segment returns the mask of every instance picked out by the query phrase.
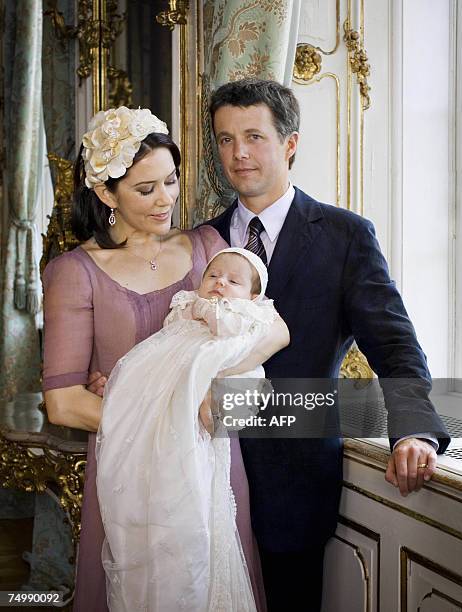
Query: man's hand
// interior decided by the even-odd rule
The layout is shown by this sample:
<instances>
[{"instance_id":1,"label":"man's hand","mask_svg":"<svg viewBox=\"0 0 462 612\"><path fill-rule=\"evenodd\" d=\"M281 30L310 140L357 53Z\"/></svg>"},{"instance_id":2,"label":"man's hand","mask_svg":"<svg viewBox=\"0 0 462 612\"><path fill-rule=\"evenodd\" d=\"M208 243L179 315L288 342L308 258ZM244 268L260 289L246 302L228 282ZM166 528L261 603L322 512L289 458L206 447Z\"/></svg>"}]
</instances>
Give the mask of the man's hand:
<instances>
[{"instance_id":1,"label":"man's hand","mask_svg":"<svg viewBox=\"0 0 462 612\"><path fill-rule=\"evenodd\" d=\"M214 427L212 411L211 406L211 388L209 388L199 408L199 417L204 427L211 436L214 431Z\"/></svg>"},{"instance_id":2,"label":"man's hand","mask_svg":"<svg viewBox=\"0 0 462 612\"><path fill-rule=\"evenodd\" d=\"M401 494L405 497L412 491L418 491L422 488L424 481L429 481L435 470L437 459L436 453L432 445L425 441L415 438L407 438L396 444L389 459L385 477L388 482L399 488Z\"/></svg>"},{"instance_id":3,"label":"man's hand","mask_svg":"<svg viewBox=\"0 0 462 612\"><path fill-rule=\"evenodd\" d=\"M87 385L87 390L99 396L99 397L103 397L104 388L107 381L107 379L101 372L97 371L96 372L90 373L88 378Z\"/></svg>"}]
</instances>

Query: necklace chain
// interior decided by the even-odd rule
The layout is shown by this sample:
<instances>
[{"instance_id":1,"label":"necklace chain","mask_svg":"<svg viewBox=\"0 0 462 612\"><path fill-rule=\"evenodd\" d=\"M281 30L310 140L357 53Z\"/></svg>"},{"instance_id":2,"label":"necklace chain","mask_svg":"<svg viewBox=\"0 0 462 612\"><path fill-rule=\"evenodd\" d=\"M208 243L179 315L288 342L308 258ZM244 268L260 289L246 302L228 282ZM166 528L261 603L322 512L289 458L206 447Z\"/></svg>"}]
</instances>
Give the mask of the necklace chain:
<instances>
[{"instance_id":1,"label":"necklace chain","mask_svg":"<svg viewBox=\"0 0 462 612\"><path fill-rule=\"evenodd\" d=\"M133 252L129 251L130 254L142 260L150 265L150 269L154 272L158 270L158 265L156 261L158 258L161 252L162 248L162 238L160 238L159 241L159 249L155 256L149 260L148 260L144 257Z\"/></svg>"}]
</instances>

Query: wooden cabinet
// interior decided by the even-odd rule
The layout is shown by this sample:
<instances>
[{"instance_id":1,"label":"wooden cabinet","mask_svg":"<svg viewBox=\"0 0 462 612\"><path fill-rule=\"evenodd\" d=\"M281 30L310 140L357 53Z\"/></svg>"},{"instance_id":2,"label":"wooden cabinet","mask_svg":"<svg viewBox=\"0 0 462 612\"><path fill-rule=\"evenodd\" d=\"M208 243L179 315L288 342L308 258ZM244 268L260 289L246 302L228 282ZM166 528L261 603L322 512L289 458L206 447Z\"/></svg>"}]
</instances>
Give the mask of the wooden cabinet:
<instances>
[{"instance_id":1,"label":"wooden cabinet","mask_svg":"<svg viewBox=\"0 0 462 612\"><path fill-rule=\"evenodd\" d=\"M405 498L383 479L389 454L386 440L368 441L346 440L344 459L344 487L341 500L340 519L335 537L329 542L326 552L323 612L408 612L462 612L462 461L451 456L458 447L462 447L462 439L454 439L446 456L440 457L437 472L432 480L419 492Z\"/></svg>"}]
</instances>

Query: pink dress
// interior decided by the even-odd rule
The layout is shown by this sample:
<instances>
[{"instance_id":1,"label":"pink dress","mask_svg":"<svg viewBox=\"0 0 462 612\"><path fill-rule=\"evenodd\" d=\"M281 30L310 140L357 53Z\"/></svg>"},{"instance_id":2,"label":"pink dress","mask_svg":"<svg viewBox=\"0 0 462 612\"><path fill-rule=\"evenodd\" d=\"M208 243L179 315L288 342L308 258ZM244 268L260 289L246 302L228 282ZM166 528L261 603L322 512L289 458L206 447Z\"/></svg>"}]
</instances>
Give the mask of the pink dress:
<instances>
[{"instance_id":1,"label":"pink dress","mask_svg":"<svg viewBox=\"0 0 462 612\"><path fill-rule=\"evenodd\" d=\"M43 275L45 322L45 334L43 390L86 384L89 372L99 371L108 376L116 362L135 345L160 329L174 294L180 290L192 290L198 288L207 261L218 251L228 246L210 225L186 232L192 243L192 267L184 278L165 288L142 295L123 287L99 268L87 252L79 247L56 258L48 264ZM82 527L78 558L74 612L107 612L105 576L101 560L104 532L97 501L96 478L95 433L89 435L82 515ZM260 564L250 522L248 486L238 440L234 437L231 441L231 483L237 503L237 524L251 579L258 611L266 610Z\"/></svg>"}]
</instances>

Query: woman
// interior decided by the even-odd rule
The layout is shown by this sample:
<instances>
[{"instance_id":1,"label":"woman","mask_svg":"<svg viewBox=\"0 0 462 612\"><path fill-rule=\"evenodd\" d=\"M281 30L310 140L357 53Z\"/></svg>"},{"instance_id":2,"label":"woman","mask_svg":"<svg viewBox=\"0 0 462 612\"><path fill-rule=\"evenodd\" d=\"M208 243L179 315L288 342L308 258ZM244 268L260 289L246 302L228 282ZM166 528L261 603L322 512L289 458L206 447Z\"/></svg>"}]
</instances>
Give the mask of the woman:
<instances>
[{"instance_id":1,"label":"woman","mask_svg":"<svg viewBox=\"0 0 462 612\"><path fill-rule=\"evenodd\" d=\"M75 249L51 261L44 272L45 316L44 378L43 385L49 418L52 423L89 430L89 437L74 611L101 612L107 611L105 578L100 557L104 535L96 494L95 432L98 428L101 416L101 398L85 388L89 372L99 371L108 376L116 362L135 345L160 329L167 313L172 296L181 289L192 290L198 287L205 264L216 252L228 246L210 226L183 232L171 227L172 211L179 194L179 177L180 155L164 124L145 109L132 110L121 107L99 113L94 117L84 138L75 173L74 233L83 243ZM258 607L263 610L264 598L258 558L255 553L250 526L247 483L238 442L235 438L232 442L232 463L231 482L238 506L237 523ZM259 344L255 367L287 343L287 330L282 320L275 320L271 334ZM251 368L248 357L243 370Z\"/></svg>"},{"instance_id":2,"label":"woman","mask_svg":"<svg viewBox=\"0 0 462 612\"><path fill-rule=\"evenodd\" d=\"M235 523L235 502L230 487L230 441L226 429L217 417L215 435L211 438L200 425L198 414L200 402L218 372L240 361L253 350L278 315L271 301L263 299L268 277L266 267L257 255L245 249L232 248L221 251L209 262L198 291L180 291L174 297L162 330L140 343L115 365L105 389L102 416L96 443L98 499L106 537L102 558L107 578L108 604L111 612L131 612L135 609L164 612L180 609L216 612L256 612L255 602ZM252 388L257 389L264 384L264 369L260 366L239 376L261 381ZM251 407L240 407L232 416L237 419L255 414Z\"/></svg>"}]
</instances>

